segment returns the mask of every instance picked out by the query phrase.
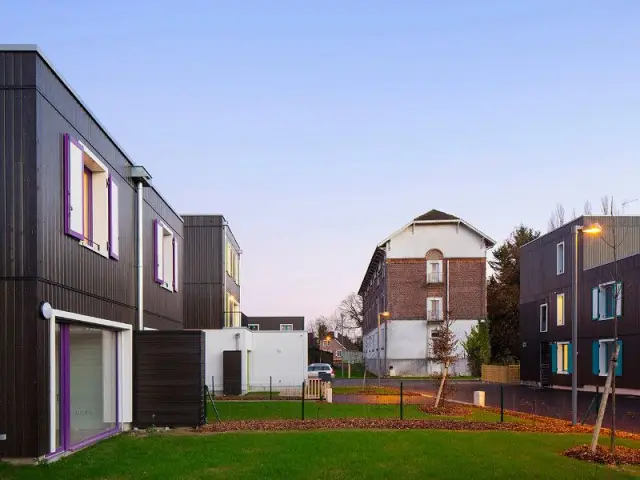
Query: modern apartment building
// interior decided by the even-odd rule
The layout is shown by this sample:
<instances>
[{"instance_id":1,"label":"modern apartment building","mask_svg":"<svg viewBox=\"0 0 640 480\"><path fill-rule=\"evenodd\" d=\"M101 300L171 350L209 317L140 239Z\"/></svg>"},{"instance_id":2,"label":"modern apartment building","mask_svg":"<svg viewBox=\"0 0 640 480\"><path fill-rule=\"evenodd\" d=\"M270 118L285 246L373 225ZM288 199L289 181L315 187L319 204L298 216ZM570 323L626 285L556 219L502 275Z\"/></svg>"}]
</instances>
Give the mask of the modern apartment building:
<instances>
[{"instance_id":1,"label":"modern apartment building","mask_svg":"<svg viewBox=\"0 0 640 480\"><path fill-rule=\"evenodd\" d=\"M572 375L577 375L578 388L590 390L603 385L608 371L613 341L613 320L618 319L619 362L615 373L618 392L640 394L640 377L636 369L640 362L640 319L638 302L640 285L640 216L583 216L523 246L520 252L520 320L522 347L521 352L521 379L524 383L570 389ZM577 293L578 365L572 365L572 332L573 302ZM596 224L601 227L601 232L590 233L588 227ZM577 273L577 291L573 290L573 277ZM614 257L612 245L616 245L617 268Z\"/></svg>"}]
</instances>

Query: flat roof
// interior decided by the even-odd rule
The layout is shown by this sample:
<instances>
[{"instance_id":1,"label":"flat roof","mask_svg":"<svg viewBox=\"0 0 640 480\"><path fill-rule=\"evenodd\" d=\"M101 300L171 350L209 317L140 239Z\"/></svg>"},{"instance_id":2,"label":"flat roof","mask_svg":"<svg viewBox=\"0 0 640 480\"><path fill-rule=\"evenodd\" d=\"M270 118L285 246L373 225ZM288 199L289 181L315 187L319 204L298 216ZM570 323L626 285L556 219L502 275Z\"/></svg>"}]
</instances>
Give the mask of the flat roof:
<instances>
[{"instance_id":1,"label":"flat roof","mask_svg":"<svg viewBox=\"0 0 640 480\"><path fill-rule=\"evenodd\" d=\"M0 44L0 52L32 52L38 54L48 67L82 107L84 108L98 126L132 166L138 166L131 159L122 146L116 141L114 137L99 120L70 84L55 67L53 64L36 44ZM158 191L152 184L151 187L152 189L180 220L183 220L181 216Z\"/></svg>"}]
</instances>

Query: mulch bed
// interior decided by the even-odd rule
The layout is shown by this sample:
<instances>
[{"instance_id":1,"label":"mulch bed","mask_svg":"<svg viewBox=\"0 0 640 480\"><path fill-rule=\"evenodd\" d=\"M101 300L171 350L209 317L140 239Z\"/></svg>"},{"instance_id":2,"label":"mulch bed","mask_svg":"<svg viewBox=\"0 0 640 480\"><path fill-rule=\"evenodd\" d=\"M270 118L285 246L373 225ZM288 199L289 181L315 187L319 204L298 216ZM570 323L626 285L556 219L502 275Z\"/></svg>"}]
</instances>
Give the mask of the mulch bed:
<instances>
[{"instance_id":1,"label":"mulch bed","mask_svg":"<svg viewBox=\"0 0 640 480\"><path fill-rule=\"evenodd\" d=\"M640 465L640 449L629 448L622 446L616 446L615 453L612 453L600 445L596 446L596 452L591 452L589 445L580 445L567 450L562 454L568 457L590 462L611 465L618 465L622 464L635 465Z\"/></svg>"},{"instance_id":2,"label":"mulch bed","mask_svg":"<svg viewBox=\"0 0 640 480\"><path fill-rule=\"evenodd\" d=\"M473 409L471 407L461 404L452 403L448 402L445 402L437 408L431 405L418 405L418 409L426 414L435 415L448 416L461 417L469 415L473 413Z\"/></svg>"}]
</instances>

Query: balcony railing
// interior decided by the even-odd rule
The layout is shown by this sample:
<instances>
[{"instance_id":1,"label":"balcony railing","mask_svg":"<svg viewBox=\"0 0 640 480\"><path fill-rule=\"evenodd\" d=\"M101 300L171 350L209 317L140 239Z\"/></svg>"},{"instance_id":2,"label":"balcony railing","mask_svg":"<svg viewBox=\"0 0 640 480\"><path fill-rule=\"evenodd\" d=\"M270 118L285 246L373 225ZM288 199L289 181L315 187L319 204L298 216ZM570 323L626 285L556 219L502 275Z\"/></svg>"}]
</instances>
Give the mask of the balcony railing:
<instances>
[{"instance_id":1,"label":"balcony railing","mask_svg":"<svg viewBox=\"0 0 640 480\"><path fill-rule=\"evenodd\" d=\"M241 311L224 311L224 326L228 328L231 327L241 327Z\"/></svg>"},{"instance_id":2,"label":"balcony railing","mask_svg":"<svg viewBox=\"0 0 640 480\"><path fill-rule=\"evenodd\" d=\"M427 275L427 283L431 284L436 283L442 283L443 281L443 276L442 272L438 271L436 272L429 272Z\"/></svg>"},{"instance_id":3,"label":"balcony railing","mask_svg":"<svg viewBox=\"0 0 640 480\"><path fill-rule=\"evenodd\" d=\"M443 319L443 315L441 312L437 311L427 311L427 320L430 321L442 321Z\"/></svg>"}]
</instances>

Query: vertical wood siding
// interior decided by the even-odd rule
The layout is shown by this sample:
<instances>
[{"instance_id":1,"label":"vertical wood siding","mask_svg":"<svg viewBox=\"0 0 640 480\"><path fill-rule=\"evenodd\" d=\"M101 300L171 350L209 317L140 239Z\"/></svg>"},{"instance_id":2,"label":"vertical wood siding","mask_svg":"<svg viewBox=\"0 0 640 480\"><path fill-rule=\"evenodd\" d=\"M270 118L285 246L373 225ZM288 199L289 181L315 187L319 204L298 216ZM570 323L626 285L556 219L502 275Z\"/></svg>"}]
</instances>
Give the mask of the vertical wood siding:
<instances>
[{"instance_id":1,"label":"vertical wood siding","mask_svg":"<svg viewBox=\"0 0 640 480\"><path fill-rule=\"evenodd\" d=\"M640 253L640 217L636 216L632 217L628 217L594 216L585 218L585 224L593 222L598 222L604 228L598 236L583 235L584 255L584 260L583 269L586 270L600 266L614 261L613 248L609 245L616 245L616 255L619 260Z\"/></svg>"},{"instance_id":2,"label":"vertical wood siding","mask_svg":"<svg viewBox=\"0 0 640 480\"><path fill-rule=\"evenodd\" d=\"M188 426L195 427L203 424L205 420L204 390L205 382L205 337L203 331L160 332L150 331L134 332L134 372L133 405L134 425L140 428L169 426L173 427Z\"/></svg>"}]
</instances>

